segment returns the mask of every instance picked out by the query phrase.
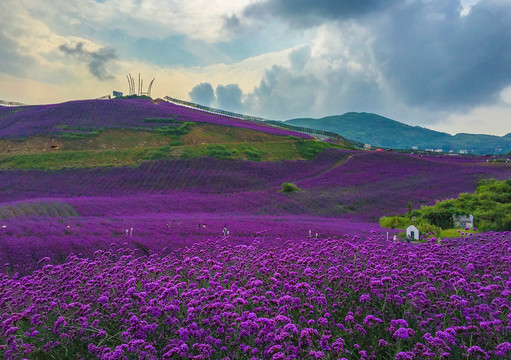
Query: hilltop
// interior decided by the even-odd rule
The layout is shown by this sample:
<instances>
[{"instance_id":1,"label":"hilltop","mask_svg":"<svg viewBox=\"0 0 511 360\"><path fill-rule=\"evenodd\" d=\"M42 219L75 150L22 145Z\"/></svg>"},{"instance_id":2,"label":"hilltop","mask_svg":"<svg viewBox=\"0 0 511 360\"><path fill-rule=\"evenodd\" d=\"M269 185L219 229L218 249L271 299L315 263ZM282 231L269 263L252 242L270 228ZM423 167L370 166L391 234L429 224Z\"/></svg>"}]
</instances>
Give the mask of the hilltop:
<instances>
[{"instance_id":1,"label":"hilltop","mask_svg":"<svg viewBox=\"0 0 511 360\"><path fill-rule=\"evenodd\" d=\"M114 99L110 100L87 100L48 105L9 107L0 107L0 168L7 169L17 168L24 169L55 169L67 167L84 167L136 165L144 161L167 158L172 159L206 156L228 159L240 159L262 161L309 159L325 148L350 148L349 142L339 137L333 142L318 142L310 135L259 121L253 121L204 111L160 100L140 99Z\"/></svg>"},{"instance_id":2,"label":"hilltop","mask_svg":"<svg viewBox=\"0 0 511 360\"><path fill-rule=\"evenodd\" d=\"M376 114L351 112L343 115L328 116L319 119L307 118L299 118L288 120L284 123L297 126L334 132L350 139L374 146L397 149L412 149L417 148L421 150L429 149L436 150L440 149L444 152L453 152L457 153L466 151L473 154L507 154L511 149L511 133L502 137L489 135L471 134L463 133L452 135L417 126L411 126Z\"/></svg>"}]
</instances>

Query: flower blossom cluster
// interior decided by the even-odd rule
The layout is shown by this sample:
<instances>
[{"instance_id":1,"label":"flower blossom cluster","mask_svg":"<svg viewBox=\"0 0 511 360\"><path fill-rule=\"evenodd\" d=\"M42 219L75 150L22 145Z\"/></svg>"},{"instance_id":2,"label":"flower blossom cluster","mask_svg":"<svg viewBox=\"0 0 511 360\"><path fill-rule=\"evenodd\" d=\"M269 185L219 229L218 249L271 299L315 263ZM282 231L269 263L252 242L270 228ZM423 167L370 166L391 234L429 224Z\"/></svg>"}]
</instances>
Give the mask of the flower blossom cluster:
<instances>
[{"instance_id":1,"label":"flower blossom cluster","mask_svg":"<svg viewBox=\"0 0 511 360\"><path fill-rule=\"evenodd\" d=\"M485 233L472 238L414 245L381 241L374 238L359 242L342 239L313 239L269 245L257 240L250 245L235 245L218 241L206 242L174 251L166 256L158 253L140 257L134 249L112 245L109 251L98 250L90 259L71 255L62 265L50 265L51 259L41 259L38 270L27 276L0 274L0 357L7 359L69 358L126 359L440 359L508 359L511 354L511 277L511 233Z\"/></svg>"}]
</instances>

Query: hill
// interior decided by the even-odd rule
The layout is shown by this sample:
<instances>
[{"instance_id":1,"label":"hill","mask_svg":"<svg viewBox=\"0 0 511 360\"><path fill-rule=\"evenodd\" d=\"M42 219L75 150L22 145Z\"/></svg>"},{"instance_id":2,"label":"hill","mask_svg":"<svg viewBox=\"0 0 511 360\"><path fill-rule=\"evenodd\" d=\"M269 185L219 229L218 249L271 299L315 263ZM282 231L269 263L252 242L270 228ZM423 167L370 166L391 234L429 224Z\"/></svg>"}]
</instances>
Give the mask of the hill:
<instances>
[{"instance_id":1,"label":"hill","mask_svg":"<svg viewBox=\"0 0 511 360\"><path fill-rule=\"evenodd\" d=\"M168 247L176 248L217 236L227 224L236 243L249 244L258 232L269 239L298 240L310 232L318 232L322 236L360 236L380 227L377 222L380 216L405 212L409 202L415 208L475 190L480 179L493 178L503 180L511 177L511 167L505 163L489 163L480 157L417 156L395 153L366 152L343 148L345 144L318 141L303 133L258 122L244 120L165 102L137 99L79 101L43 106L0 107L0 236L1 261L5 263L25 263L27 267L43 255L62 260L72 251L89 255L92 249L105 249L111 242L120 243L127 241L145 252ZM294 183L300 190L292 193L279 193L284 182ZM127 238L126 228L133 228L136 236Z\"/></svg>"},{"instance_id":2,"label":"hill","mask_svg":"<svg viewBox=\"0 0 511 360\"><path fill-rule=\"evenodd\" d=\"M0 107L0 169L55 169L69 167L84 167L136 165L144 161L168 158L172 159L205 156L228 159L265 160L269 161L311 158L323 149L329 147L349 147L349 143L343 144L341 136L333 143L316 142L311 135L258 121L252 121L204 111L163 101L155 101L144 99L114 99L77 101L50 105L10 107Z\"/></svg>"},{"instance_id":3,"label":"hill","mask_svg":"<svg viewBox=\"0 0 511 360\"><path fill-rule=\"evenodd\" d=\"M347 138L377 147L400 149L412 149L416 147L421 150L430 149L435 150L440 149L444 152L467 152L475 154L507 154L511 149L511 138L510 134L502 137L489 135L469 134L463 133L452 135L417 126L411 126L376 114L351 112L343 115L330 116L319 119L305 118L298 118L289 120L284 123L297 126L334 132Z\"/></svg>"},{"instance_id":4,"label":"hill","mask_svg":"<svg viewBox=\"0 0 511 360\"><path fill-rule=\"evenodd\" d=\"M0 323L0 358L9 359L156 359L335 358L392 359L448 356L457 359L509 355L510 321L509 314L511 239L509 232L471 235L466 238L408 244L391 241L401 231L381 228L377 222L382 215L399 213L474 190L481 179L510 179L511 165L505 162L486 162L486 158L346 150L342 138L311 131L314 137L329 139L323 142L297 131L181 106L138 99L113 100L0 109ZM280 192L284 183L294 183L293 192Z\"/></svg>"}]
</instances>

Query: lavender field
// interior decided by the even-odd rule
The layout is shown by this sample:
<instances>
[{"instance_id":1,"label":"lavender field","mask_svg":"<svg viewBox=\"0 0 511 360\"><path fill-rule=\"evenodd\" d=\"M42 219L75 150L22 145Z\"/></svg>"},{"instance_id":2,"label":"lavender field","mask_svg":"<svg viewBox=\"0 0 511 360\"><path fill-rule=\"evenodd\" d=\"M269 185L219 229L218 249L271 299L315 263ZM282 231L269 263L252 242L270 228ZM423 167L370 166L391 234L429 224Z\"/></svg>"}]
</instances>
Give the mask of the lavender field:
<instances>
[{"instance_id":1,"label":"lavender field","mask_svg":"<svg viewBox=\"0 0 511 360\"><path fill-rule=\"evenodd\" d=\"M146 119L156 118L173 119L177 121L189 121L219 125L240 127L277 135L291 135L306 138L312 138L307 135L262 124L203 112L193 109L165 102L155 102L147 100L133 99L126 100L105 101L91 100L73 101L61 104L27 106L12 108L0 107L0 138L19 138L34 135L54 135L62 132L64 128L93 130L102 128L135 127L154 127L158 125L142 121Z\"/></svg>"},{"instance_id":2,"label":"lavender field","mask_svg":"<svg viewBox=\"0 0 511 360\"><path fill-rule=\"evenodd\" d=\"M249 245L235 245L221 238L168 252L151 253L141 258L138 250L112 244L107 251L98 250L88 259L71 254L62 265L50 265L51 258L42 258L38 263L39 270L26 277L3 275L0 279L2 309L10 309L0 315L3 344L0 349L7 359L27 358L172 359L373 359L509 358L511 354L510 274L511 246L509 233L489 233L472 238L429 243L416 246L386 241L383 237L372 236L363 241L347 237L339 239L303 239L299 242L263 241L258 237Z\"/></svg>"},{"instance_id":3,"label":"lavender field","mask_svg":"<svg viewBox=\"0 0 511 360\"><path fill-rule=\"evenodd\" d=\"M387 152L369 152L327 148L310 160L252 161L202 157L146 161L136 166L65 168L59 170L9 169L0 172L0 356L7 359L426 359L511 359L511 281L510 276L511 234L492 232L410 244L391 240L396 231L379 227L379 217L406 212L410 203L415 208L474 190L481 179L511 179L511 165L474 157L425 157ZM56 136L64 129L115 127L158 126L157 122L142 123L143 118L171 118L178 122L190 121L247 128L285 137L298 134L277 128L218 116L165 103L135 100L101 102L73 102L62 105L0 109L0 138L15 140L35 135ZM292 182L301 190L289 193L280 192L283 182ZM127 112L124 101L134 106Z\"/></svg>"}]
</instances>

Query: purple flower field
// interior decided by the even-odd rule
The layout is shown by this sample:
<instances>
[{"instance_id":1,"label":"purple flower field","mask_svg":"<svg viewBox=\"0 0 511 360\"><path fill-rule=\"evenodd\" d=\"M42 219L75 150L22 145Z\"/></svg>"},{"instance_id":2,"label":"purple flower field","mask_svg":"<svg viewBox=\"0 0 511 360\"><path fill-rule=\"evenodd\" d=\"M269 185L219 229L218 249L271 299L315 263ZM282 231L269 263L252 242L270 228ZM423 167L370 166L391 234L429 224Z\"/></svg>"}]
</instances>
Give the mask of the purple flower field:
<instances>
[{"instance_id":1,"label":"purple flower field","mask_svg":"<svg viewBox=\"0 0 511 360\"><path fill-rule=\"evenodd\" d=\"M327 149L311 160L264 162L202 158L151 161L136 167L111 167L80 169L0 171L0 357L7 359L445 359L511 359L511 233L473 234L465 238L409 244L389 241L397 231L380 228L377 221L381 216L405 212L409 202L415 208L474 190L480 179L511 179L511 165L503 163L488 164L484 158L424 157L394 153ZM280 135L297 135L291 132L164 103L135 100L86 101L44 106L0 109L0 137L9 138L62 132L62 125L79 128L155 126L142 120L152 117L244 127ZM283 182L293 182L301 190L291 193L279 193Z\"/></svg>"},{"instance_id":2,"label":"purple flower field","mask_svg":"<svg viewBox=\"0 0 511 360\"><path fill-rule=\"evenodd\" d=\"M79 128L94 129L114 127L153 127L158 125L142 122L148 118L162 118L205 123L220 125L240 127L272 134L286 136L290 135L311 140L311 136L258 123L236 119L216 114L212 114L165 102L155 102L148 100L126 99L106 100L91 100L73 101L60 104L29 106L10 108L0 107L0 138L17 138L35 135L48 135L62 132L62 125Z\"/></svg>"},{"instance_id":3,"label":"purple flower field","mask_svg":"<svg viewBox=\"0 0 511 360\"><path fill-rule=\"evenodd\" d=\"M339 219L298 216L276 216L220 215L196 213L192 214L177 213L173 214L152 214L117 217L101 217L89 216L59 218L39 217L21 217L1 219L0 237L1 241L0 262L2 268L0 272L29 274L36 266L41 257L50 257L52 264L62 263L71 252L84 257L92 256L97 249L108 250L111 243L121 246L126 243L132 248L136 248L146 255L151 251L172 250L203 242L211 242L220 238L225 225L230 235L222 238L224 242L235 245L250 244L257 238L263 241L272 243L278 239L291 241L307 237L310 229L312 237L320 237L337 236L341 237L370 236L372 231L383 231L378 224L345 219Z\"/></svg>"},{"instance_id":4,"label":"purple flower field","mask_svg":"<svg viewBox=\"0 0 511 360\"><path fill-rule=\"evenodd\" d=\"M470 160L466 162L418 158L400 154L361 152L329 149L310 161L251 162L223 160L206 158L154 161L137 167L82 169L66 169L57 171L21 170L0 171L0 193L3 203L47 198L67 202L76 208L79 214L88 216L115 215L136 215L150 213L204 213L274 215L314 215L356 218L374 222L384 215L404 212L409 201L417 208L422 204L434 204L435 200L457 197L459 193L473 191L479 180L485 178L506 179L511 177L511 167L507 164L488 164L483 160L476 162ZM291 194L278 194L282 182L295 182L303 191Z\"/></svg>"},{"instance_id":5,"label":"purple flower field","mask_svg":"<svg viewBox=\"0 0 511 360\"><path fill-rule=\"evenodd\" d=\"M97 251L90 259L70 255L64 264L50 265L51 258L42 258L37 265L40 269L25 277L0 275L0 353L7 359L36 358L161 359L452 359L509 359L511 352L511 281L510 277L511 237L509 233L487 233L474 237L416 245L388 242L382 237L374 236L365 241L354 239L306 239L296 242L266 242L258 239L249 245L234 245L221 239L175 250L139 256L139 251L112 244L107 251Z\"/></svg>"},{"instance_id":6,"label":"purple flower field","mask_svg":"<svg viewBox=\"0 0 511 360\"><path fill-rule=\"evenodd\" d=\"M63 262L70 252L87 256L99 249L107 249L110 243L126 243L145 252L190 246L197 242L215 241L226 224L230 232L229 241L235 244L249 244L258 236L267 241L298 241L308 236L331 237L358 236L365 240L372 230L384 235L388 230L379 227L378 218L384 215L405 212L409 200L416 207L473 190L481 178L509 179L511 168L505 164L488 165L484 160L467 162L420 158L400 154L361 152L329 149L310 161L257 162L221 160L204 158L144 163L140 167L84 169L67 169L56 171L0 171L0 221L0 263L9 265L2 270L28 274L41 257L51 257L54 265ZM278 193L281 184L288 181L294 182L303 190L290 194ZM125 229L132 229L132 236L126 237Z\"/></svg>"}]
</instances>

